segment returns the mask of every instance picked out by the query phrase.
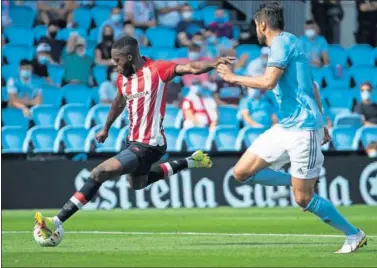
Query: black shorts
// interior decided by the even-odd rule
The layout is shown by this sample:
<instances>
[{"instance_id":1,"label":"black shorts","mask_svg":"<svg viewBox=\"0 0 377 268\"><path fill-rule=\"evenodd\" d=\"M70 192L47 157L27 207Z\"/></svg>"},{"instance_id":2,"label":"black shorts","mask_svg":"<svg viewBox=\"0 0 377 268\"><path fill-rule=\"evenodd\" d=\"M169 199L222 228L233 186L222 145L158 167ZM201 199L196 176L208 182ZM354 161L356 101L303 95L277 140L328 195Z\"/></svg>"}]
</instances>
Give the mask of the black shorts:
<instances>
[{"instance_id":1,"label":"black shorts","mask_svg":"<svg viewBox=\"0 0 377 268\"><path fill-rule=\"evenodd\" d=\"M129 173L129 165L135 165L135 162L138 163L136 169L132 168L133 171L129 174L133 175L138 176L147 174L150 170L151 166L156 162L159 161L166 151L166 145L162 146L152 146L145 144L137 142L127 142L126 149L122 151L114 157L121 163L123 168L124 174ZM131 159L135 154L138 161L132 161L136 159Z\"/></svg>"}]
</instances>

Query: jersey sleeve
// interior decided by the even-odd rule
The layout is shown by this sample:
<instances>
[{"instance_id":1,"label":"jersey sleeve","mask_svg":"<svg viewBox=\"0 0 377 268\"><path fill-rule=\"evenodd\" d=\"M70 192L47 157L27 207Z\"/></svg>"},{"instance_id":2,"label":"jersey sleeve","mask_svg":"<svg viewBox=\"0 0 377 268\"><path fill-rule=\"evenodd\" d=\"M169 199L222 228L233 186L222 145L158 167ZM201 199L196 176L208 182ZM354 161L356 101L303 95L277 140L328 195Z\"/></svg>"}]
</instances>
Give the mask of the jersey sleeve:
<instances>
[{"instance_id":1,"label":"jersey sleeve","mask_svg":"<svg viewBox=\"0 0 377 268\"><path fill-rule=\"evenodd\" d=\"M287 67L290 56L292 49L292 45L286 38L282 37L275 37L277 38L273 43L271 46L270 53L268 59L267 67L277 67L283 69Z\"/></svg>"},{"instance_id":2,"label":"jersey sleeve","mask_svg":"<svg viewBox=\"0 0 377 268\"><path fill-rule=\"evenodd\" d=\"M157 61L156 64L159 75L162 80L166 83L172 80L175 76L175 69L177 65L176 63L165 61Z\"/></svg>"}]
</instances>

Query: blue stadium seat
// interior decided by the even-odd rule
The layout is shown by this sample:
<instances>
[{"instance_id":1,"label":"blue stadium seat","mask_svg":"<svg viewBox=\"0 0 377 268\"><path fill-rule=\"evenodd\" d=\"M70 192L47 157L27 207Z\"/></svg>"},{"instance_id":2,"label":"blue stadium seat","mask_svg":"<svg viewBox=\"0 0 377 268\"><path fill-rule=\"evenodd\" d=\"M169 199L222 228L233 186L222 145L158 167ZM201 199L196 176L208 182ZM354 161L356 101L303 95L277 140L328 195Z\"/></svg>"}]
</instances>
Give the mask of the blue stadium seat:
<instances>
[{"instance_id":1,"label":"blue stadium seat","mask_svg":"<svg viewBox=\"0 0 377 268\"><path fill-rule=\"evenodd\" d=\"M193 10L196 10L205 5L205 2L208 2L204 0L189 0L191 1L187 1L189 5L190 5Z\"/></svg>"},{"instance_id":2,"label":"blue stadium seat","mask_svg":"<svg viewBox=\"0 0 377 268\"><path fill-rule=\"evenodd\" d=\"M238 136L239 130L238 128L230 127L217 127L215 131L211 132L214 133L213 137L213 141L216 147L217 151L234 151L238 149L239 148L235 148L236 141ZM212 136L211 139L212 141Z\"/></svg>"},{"instance_id":3,"label":"blue stadium seat","mask_svg":"<svg viewBox=\"0 0 377 268\"><path fill-rule=\"evenodd\" d=\"M358 128L362 127L363 123L362 116L358 114L341 114L336 116L334 122L334 126L344 126Z\"/></svg>"},{"instance_id":4,"label":"blue stadium seat","mask_svg":"<svg viewBox=\"0 0 377 268\"><path fill-rule=\"evenodd\" d=\"M92 28L89 32L88 40L97 42L98 38L98 28Z\"/></svg>"},{"instance_id":5,"label":"blue stadium seat","mask_svg":"<svg viewBox=\"0 0 377 268\"><path fill-rule=\"evenodd\" d=\"M182 149L182 139L181 130L173 127L168 127L164 129L167 145L167 151L170 152L180 152Z\"/></svg>"},{"instance_id":6,"label":"blue stadium seat","mask_svg":"<svg viewBox=\"0 0 377 268\"><path fill-rule=\"evenodd\" d=\"M87 115L85 123L85 127L89 129L92 125L94 122L94 125L104 125L106 121L108 114L109 114L111 105L109 104L97 104L90 109ZM115 121L113 124L114 129L115 128L121 128L123 119L120 115Z\"/></svg>"},{"instance_id":7,"label":"blue stadium seat","mask_svg":"<svg viewBox=\"0 0 377 268\"><path fill-rule=\"evenodd\" d=\"M258 45L248 44L241 44L243 45L239 45L236 49L236 55L238 59L241 55L246 53L249 56L248 61L249 62L261 56L261 49Z\"/></svg>"},{"instance_id":8,"label":"blue stadium seat","mask_svg":"<svg viewBox=\"0 0 377 268\"><path fill-rule=\"evenodd\" d=\"M213 22L215 21L215 12L218 7L216 6L205 6L201 11L201 17L203 21L205 26L207 26ZM229 12L228 10L224 10L225 14L226 22L230 21L229 20Z\"/></svg>"},{"instance_id":9,"label":"blue stadium seat","mask_svg":"<svg viewBox=\"0 0 377 268\"><path fill-rule=\"evenodd\" d=\"M65 71L63 66L59 65L54 65L50 64L49 66L48 64L48 72L49 76L54 84L60 86L61 86L62 82L63 82L64 72Z\"/></svg>"},{"instance_id":10,"label":"blue stadium seat","mask_svg":"<svg viewBox=\"0 0 377 268\"><path fill-rule=\"evenodd\" d=\"M238 40L240 39L241 31L240 26L236 25L233 25L233 32L232 30L233 39Z\"/></svg>"},{"instance_id":11,"label":"blue stadium seat","mask_svg":"<svg viewBox=\"0 0 377 268\"><path fill-rule=\"evenodd\" d=\"M353 143L353 147L356 151L359 147L359 145L360 143L365 150L371 142L377 142L377 127L375 126L367 126L360 128L356 133L355 138Z\"/></svg>"},{"instance_id":12,"label":"blue stadium seat","mask_svg":"<svg viewBox=\"0 0 377 268\"><path fill-rule=\"evenodd\" d=\"M157 27L148 28L146 31L146 35L152 46L153 47L172 47L172 49L175 45L176 35L176 31L172 29L166 27L156 26Z\"/></svg>"},{"instance_id":13,"label":"blue stadium seat","mask_svg":"<svg viewBox=\"0 0 377 268\"><path fill-rule=\"evenodd\" d=\"M48 34L47 26L45 25L37 25L37 26L33 28L34 39L37 41L39 41L40 38L44 36L47 36Z\"/></svg>"},{"instance_id":14,"label":"blue stadium seat","mask_svg":"<svg viewBox=\"0 0 377 268\"><path fill-rule=\"evenodd\" d=\"M186 145L187 149L187 151L191 152L197 150L208 150L210 146L209 145L208 143L209 129L205 128L190 128L185 130L183 135L184 135L183 139Z\"/></svg>"},{"instance_id":15,"label":"blue stadium seat","mask_svg":"<svg viewBox=\"0 0 377 268\"><path fill-rule=\"evenodd\" d=\"M178 122L178 116L180 112L180 109L172 105L167 105L166 107L166 111L163 124L164 128L179 128L181 122Z\"/></svg>"},{"instance_id":16,"label":"blue stadium seat","mask_svg":"<svg viewBox=\"0 0 377 268\"><path fill-rule=\"evenodd\" d=\"M94 103L95 104L99 104L100 102L99 92L99 88L97 87L95 87L91 89L92 91L92 99Z\"/></svg>"},{"instance_id":17,"label":"blue stadium seat","mask_svg":"<svg viewBox=\"0 0 377 268\"><path fill-rule=\"evenodd\" d=\"M22 127L12 126L6 126L4 127L3 127L1 132L2 136L2 153L21 153L25 152L24 142L26 135L26 133L27 129Z\"/></svg>"},{"instance_id":18,"label":"blue stadium seat","mask_svg":"<svg viewBox=\"0 0 377 268\"><path fill-rule=\"evenodd\" d=\"M33 31L30 29L22 27L6 27L4 31L4 35L8 38L10 46L11 45L19 45L32 46L34 42L34 38Z\"/></svg>"},{"instance_id":19,"label":"blue stadium seat","mask_svg":"<svg viewBox=\"0 0 377 268\"><path fill-rule=\"evenodd\" d=\"M239 122L237 116L238 111L237 108L228 106L219 106L218 109L218 115L219 113L218 122L218 126L230 126L237 127L239 126Z\"/></svg>"},{"instance_id":20,"label":"blue stadium seat","mask_svg":"<svg viewBox=\"0 0 377 268\"><path fill-rule=\"evenodd\" d=\"M95 5L97 6L113 8L118 6L118 1L116 0L95 0Z\"/></svg>"},{"instance_id":21,"label":"blue stadium seat","mask_svg":"<svg viewBox=\"0 0 377 268\"><path fill-rule=\"evenodd\" d=\"M27 148L31 143L33 147L32 153L50 153L54 152L54 145L57 135L58 131L52 126L35 126L29 130L26 137L25 141Z\"/></svg>"},{"instance_id":22,"label":"blue stadium seat","mask_svg":"<svg viewBox=\"0 0 377 268\"><path fill-rule=\"evenodd\" d=\"M16 6L14 5L10 7L9 11L9 15L12 20L12 25L15 26L30 28L32 27L36 15L36 11L29 7L25 6Z\"/></svg>"},{"instance_id":23,"label":"blue stadium seat","mask_svg":"<svg viewBox=\"0 0 377 268\"><path fill-rule=\"evenodd\" d=\"M338 74L336 70L336 67L332 66L328 67L326 67L322 68L322 72L324 80L326 81L327 87L328 88L335 88L333 87L342 88L346 88L350 87L351 77L351 76L350 72L348 68L342 68L341 72Z\"/></svg>"},{"instance_id":24,"label":"blue stadium seat","mask_svg":"<svg viewBox=\"0 0 377 268\"><path fill-rule=\"evenodd\" d=\"M59 31L58 32L56 39L59 40L67 41L71 33L76 32L82 37L85 37L83 38L87 39L87 33L86 29L80 28L64 28Z\"/></svg>"},{"instance_id":25,"label":"blue stadium seat","mask_svg":"<svg viewBox=\"0 0 377 268\"><path fill-rule=\"evenodd\" d=\"M61 108L56 118L55 124L55 128L58 129L61 127L62 121L68 126L80 126L85 127L86 118L89 110L85 105L81 104L67 104Z\"/></svg>"},{"instance_id":26,"label":"blue stadium seat","mask_svg":"<svg viewBox=\"0 0 377 268\"><path fill-rule=\"evenodd\" d=\"M139 48L140 52L140 55L150 58L154 55L153 54L154 49L150 47L141 47Z\"/></svg>"},{"instance_id":27,"label":"blue stadium seat","mask_svg":"<svg viewBox=\"0 0 377 268\"><path fill-rule=\"evenodd\" d=\"M54 152L59 152L61 142L63 144L65 149L64 150L65 153L78 152L86 152L86 147L85 149L87 134L88 136L88 130L87 130L83 127L65 126L65 127L61 129L58 133L57 137L54 144Z\"/></svg>"},{"instance_id":28,"label":"blue stadium seat","mask_svg":"<svg viewBox=\"0 0 377 268\"><path fill-rule=\"evenodd\" d=\"M318 83L321 88L322 85L322 81L324 78L324 72L322 68L314 67L312 67L312 72L314 80L314 81Z\"/></svg>"},{"instance_id":29,"label":"blue stadium seat","mask_svg":"<svg viewBox=\"0 0 377 268\"><path fill-rule=\"evenodd\" d=\"M124 148L122 148L123 143L125 143L128 136L129 131L129 127L127 126L125 126L125 127L121 129L117 138L115 146L116 151L120 151Z\"/></svg>"},{"instance_id":30,"label":"blue stadium seat","mask_svg":"<svg viewBox=\"0 0 377 268\"><path fill-rule=\"evenodd\" d=\"M97 45L97 41L92 41L88 40L86 43L86 53L84 53L94 59L95 57L95 50Z\"/></svg>"},{"instance_id":31,"label":"blue stadium seat","mask_svg":"<svg viewBox=\"0 0 377 268\"><path fill-rule=\"evenodd\" d=\"M3 78L7 81L9 78L14 77L18 77L19 73L19 66L15 64L9 64L7 65L3 65L1 68L2 74L1 74Z\"/></svg>"},{"instance_id":32,"label":"blue stadium seat","mask_svg":"<svg viewBox=\"0 0 377 268\"><path fill-rule=\"evenodd\" d=\"M329 108L328 110L327 108L326 115L330 117L331 122L334 122L335 119L338 115L349 114L352 112L349 109L345 108Z\"/></svg>"},{"instance_id":33,"label":"blue stadium seat","mask_svg":"<svg viewBox=\"0 0 377 268\"><path fill-rule=\"evenodd\" d=\"M32 119L35 125L40 126L54 126L57 115L59 111L59 108L51 105L36 105L38 106L34 106L31 110L31 113Z\"/></svg>"},{"instance_id":34,"label":"blue stadium seat","mask_svg":"<svg viewBox=\"0 0 377 268\"><path fill-rule=\"evenodd\" d=\"M101 26L103 22L109 19L111 12L111 8L102 6L94 6L91 10L91 15L94 21L96 26L99 27Z\"/></svg>"},{"instance_id":35,"label":"blue stadium seat","mask_svg":"<svg viewBox=\"0 0 377 268\"><path fill-rule=\"evenodd\" d=\"M354 79L354 80L358 89L362 82L368 82L372 84L373 87L377 87L377 69L376 67L362 66L351 67L351 75Z\"/></svg>"},{"instance_id":36,"label":"blue stadium seat","mask_svg":"<svg viewBox=\"0 0 377 268\"><path fill-rule=\"evenodd\" d=\"M330 109L331 108L342 108L351 109L353 100L353 96L351 94L348 90L335 88L331 88L324 91L323 90L322 96L328 101Z\"/></svg>"},{"instance_id":37,"label":"blue stadium seat","mask_svg":"<svg viewBox=\"0 0 377 268\"><path fill-rule=\"evenodd\" d=\"M116 128L110 128L108 137L104 143L99 143L97 142L95 137L97 133L101 130L103 126L102 125L98 125L90 129L90 130L86 140L85 151L90 151L92 142L93 143L95 143L95 152L113 152L117 151L116 148L116 142L119 135L120 129Z\"/></svg>"},{"instance_id":38,"label":"blue stadium seat","mask_svg":"<svg viewBox=\"0 0 377 268\"><path fill-rule=\"evenodd\" d=\"M8 64L9 64L19 65L19 62L24 59L32 60L34 52L33 48L28 46L20 45L6 45L2 50L3 56L7 58Z\"/></svg>"},{"instance_id":39,"label":"blue stadium seat","mask_svg":"<svg viewBox=\"0 0 377 268\"><path fill-rule=\"evenodd\" d=\"M259 135L263 134L266 130L265 128L260 128L244 127L239 133L236 143L236 147L239 151L242 147L243 142L247 148L251 146L251 145L259 136Z\"/></svg>"},{"instance_id":40,"label":"blue stadium seat","mask_svg":"<svg viewBox=\"0 0 377 268\"><path fill-rule=\"evenodd\" d=\"M2 112L2 124L5 126L18 126L26 128L28 128L29 123L29 119L25 117L20 109L12 108L4 108L6 109L2 109L1 114Z\"/></svg>"},{"instance_id":41,"label":"blue stadium seat","mask_svg":"<svg viewBox=\"0 0 377 268\"><path fill-rule=\"evenodd\" d=\"M353 66L367 65L374 66L373 49L370 45L362 44L358 44L351 47L347 50L348 55L352 63L352 67Z\"/></svg>"},{"instance_id":42,"label":"blue stadium seat","mask_svg":"<svg viewBox=\"0 0 377 268\"><path fill-rule=\"evenodd\" d=\"M353 142L357 128L351 127L337 126L332 129L331 132L332 141L331 142L334 147L335 150L340 151L349 151L353 150Z\"/></svg>"},{"instance_id":43,"label":"blue stadium seat","mask_svg":"<svg viewBox=\"0 0 377 268\"><path fill-rule=\"evenodd\" d=\"M328 50L328 52L330 60L331 65L336 65L338 64L343 66L347 66L347 57L348 59L347 53L345 49L339 45L329 45Z\"/></svg>"},{"instance_id":44,"label":"blue stadium seat","mask_svg":"<svg viewBox=\"0 0 377 268\"><path fill-rule=\"evenodd\" d=\"M156 60L170 60L174 59L179 58L178 50L174 48L170 47L159 47L155 48L152 48L152 58Z\"/></svg>"},{"instance_id":45,"label":"blue stadium seat","mask_svg":"<svg viewBox=\"0 0 377 268\"><path fill-rule=\"evenodd\" d=\"M83 7L78 7L80 8L76 8L73 12L73 21L77 24L78 28L89 29L91 24L91 14L90 9Z\"/></svg>"},{"instance_id":46,"label":"blue stadium seat","mask_svg":"<svg viewBox=\"0 0 377 268\"><path fill-rule=\"evenodd\" d=\"M92 101L92 90L86 86L85 85L75 84L68 84L62 88L63 92L63 96L66 101L66 103L70 104L75 103L79 104L83 104L87 106L90 106Z\"/></svg>"},{"instance_id":47,"label":"blue stadium seat","mask_svg":"<svg viewBox=\"0 0 377 268\"><path fill-rule=\"evenodd\" d=\"M63 95L63 94L62 90L56 87L52 86L51 86L46 85L42 86L42 96L43 104L46 104L51 105L55 107L60 107L62 103Z\"/></svg>"},{"instance_id":48,"label":"blue stadium seat","mask_svg":"<svg viewBox=\"0 0 377 268\"><path fill-rule=\"evenodd\" d=\"M94 79L96 81L97 85L102 85L100 84L107 80L107 66L101 65L95 65L92 70Z\"/></svg>"},{"instance_id":49,"label":"blue stadium seat","mask_svg":"<svg viewBox=\"0 0 377 268\"><path fill-rule=\"evenodd\" d=\"M188 56L188 48L186 47L182 47L177 49L178 57L181 58L187 58Z\"/></svg>"},{"instance_id":50,"label":"blue stadium seat","mask_svg":"<svg viewBox=\"0 0 377 268\"><path fill-rule=\"evenodd\" d=\"M219 97L223 99L226 98L240 98L241 96L241 89L238 87L223 87L225 88L221 88L219 93Z\"/></svg>"},{"instance_id":51,"label":"blue stadium seat","mask_svg":"<svg viewBox=\"0 0 377 268\"><path fill-rule=\"evenodd\" d=\"M5 86L2 86L1 89L1 101L4 102L8 101L9 99L7 89Z\"/></svg>"}]
</instances>

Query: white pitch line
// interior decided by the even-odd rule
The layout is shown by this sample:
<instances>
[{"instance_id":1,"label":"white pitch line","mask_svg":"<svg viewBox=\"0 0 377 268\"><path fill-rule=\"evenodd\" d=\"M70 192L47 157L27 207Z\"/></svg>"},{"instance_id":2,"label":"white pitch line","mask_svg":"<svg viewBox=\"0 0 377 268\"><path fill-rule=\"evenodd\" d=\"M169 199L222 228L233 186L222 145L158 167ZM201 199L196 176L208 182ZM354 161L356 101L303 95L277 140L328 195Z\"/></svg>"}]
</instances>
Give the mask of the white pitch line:
<instances>
[{"instance_id":1,"label":"white pitch line","mask_svg":"<svg viewBox=\"0 0 377 268\"><path fill-rule=\"evenodd\" d=\"M259 236L282 237L318 237L339 238L343 238L345 235L337 235L315 234L275 234L269 233L271 234L247 233L212 233L190 232L133 232L111 231L67 231L66 234L88 234L111 235L171 235L194 236ZM32 234L32 231L2 231L2 234ZM367 236L370 238L377 238L377 235Z\"/></svg>"}]
</instances>

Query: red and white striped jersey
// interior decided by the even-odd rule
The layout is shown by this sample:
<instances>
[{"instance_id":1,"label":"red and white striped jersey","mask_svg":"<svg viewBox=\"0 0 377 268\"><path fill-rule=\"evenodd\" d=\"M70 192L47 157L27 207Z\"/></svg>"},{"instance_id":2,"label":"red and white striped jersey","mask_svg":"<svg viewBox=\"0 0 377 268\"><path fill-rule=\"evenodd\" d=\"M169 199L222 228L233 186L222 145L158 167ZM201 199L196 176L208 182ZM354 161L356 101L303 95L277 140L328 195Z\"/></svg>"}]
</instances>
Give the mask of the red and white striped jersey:
<instances>
[{"instance_id":1,"label":"red and white striped jersey","mask_svg":"<svg viewBox=\"0 0 377 268\"><path fill-rule=\"evenodd\" d=\"M126 98L127 102L128 118L130 123L129 128L129 133L128 137L129 141L133 141L142 143L153 146L162 146L166 144L166 141L162 125L165 114L166 104L166 87L168 82L174 78L176 63L164 61L156 61L143 57L145 61L144 66L131 76L127 78L121 74L118 75L117 83L118 91Z\"/></svg>"}]
</instances>

